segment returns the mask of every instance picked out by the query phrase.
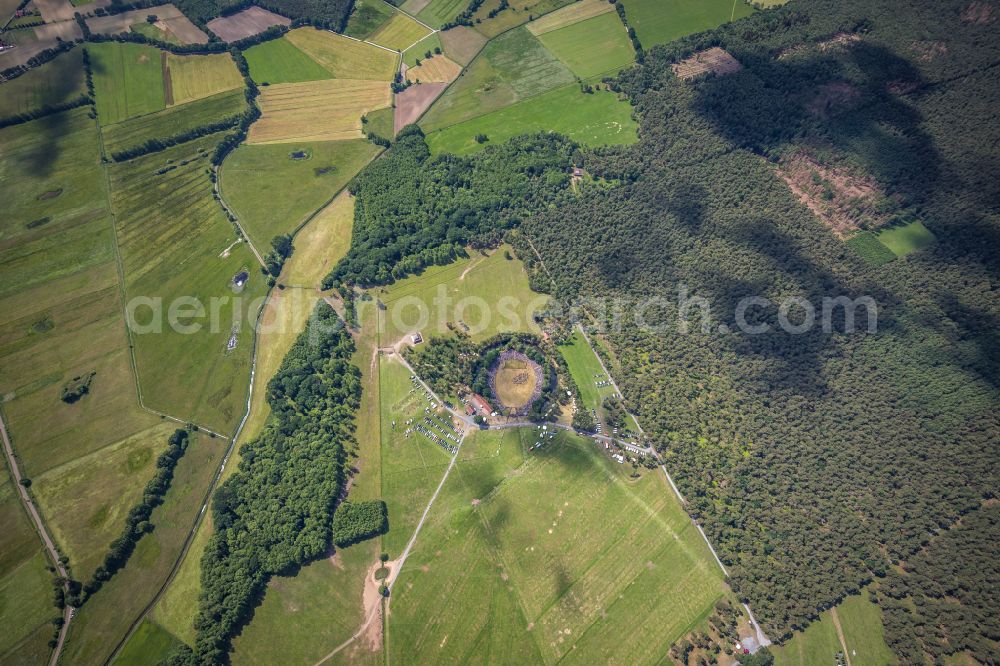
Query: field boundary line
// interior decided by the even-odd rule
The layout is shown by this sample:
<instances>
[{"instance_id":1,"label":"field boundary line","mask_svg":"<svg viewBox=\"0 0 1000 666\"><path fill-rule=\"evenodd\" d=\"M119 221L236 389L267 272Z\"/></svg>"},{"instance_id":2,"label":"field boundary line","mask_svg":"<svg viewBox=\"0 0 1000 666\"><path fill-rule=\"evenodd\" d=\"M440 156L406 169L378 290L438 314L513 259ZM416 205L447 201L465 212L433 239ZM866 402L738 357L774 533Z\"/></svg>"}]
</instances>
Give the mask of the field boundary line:
<instances>
[{"instance_id":1,"label":"field boundary line","mask_svg":"<svg viewBox=\"0 0 1000 666\"><path fill-rule=\"evenodd\" d=\"M4 455L10 475L14 482L23 509L27 513L47 555L51 560L57 574L65 580L62 587L65 593L69 594L69 576L61 561L55 542L49 533L41 513L27 487L23 485L24 478L21 474L13 447L3 419L2 407L0 407L0 437L3 445ZM62 615L63 623L60 628L56 646L52 650L49 661L50 666L56 666L67 636L74 609L66 603Z\"/></svg>"},{"instance_id":2,"label":"field boundary line","mask_svg":"<svg viewBox=\"0 0 1000 666\"><path fill-rule=\"evenodd\" d=\"M221 185L221 165L212 165L212 171L214 176L213 189L214 197L229 216L233 224L235 225L262 267L266 267L266 263L243 226L239 223L239 218L223 197ZM239 146L238 144L229 154L231 155Z\"/></svg>"}]
</instances>

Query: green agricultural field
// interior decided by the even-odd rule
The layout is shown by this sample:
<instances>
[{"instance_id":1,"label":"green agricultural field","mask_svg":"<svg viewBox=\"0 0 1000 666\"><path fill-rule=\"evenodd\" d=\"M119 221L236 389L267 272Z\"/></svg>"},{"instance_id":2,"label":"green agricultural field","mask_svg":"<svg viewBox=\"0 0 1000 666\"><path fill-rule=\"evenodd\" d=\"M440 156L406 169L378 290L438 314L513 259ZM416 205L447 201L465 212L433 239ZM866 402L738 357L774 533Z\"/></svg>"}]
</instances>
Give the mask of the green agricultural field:
<instances>
[{"instance_id":1,"label":"green agricultural field","mask_svg":"<svg viewBox=\"0 0 1000 666\"><path fill-rule=\"evenodd\" d=\"M129 43L107 42L87 46L91 59L98 117L102 125L116 123L131 117L165 109L165 101L162 58L163 52L151 46Z\"/></svg>"},{"instance_id":2,"label":"green agricultural field","mask_svg":"<svg viewBox=\"0 0 1000 666\"><path fill-rule=\"evenodd\" d=\"M146 619L139 626L129 641L112 663L118 666L154 666L167 657L177 647L182 644L178 639L156 623Z\"/></svg>"},{"instance_id":3,"label":"green agricultural field","mask_svg":"<svg viewBox=\"0 0 1000 666\"><path fill-rule=\"evenodd\" d=\"M367 121L365 125L365 131L382 137L391 139L394 133L394 110L391 106L387 108L380 109L367 113L365 117Z\"/></svg>"},{"instance_id":4,"label":"green agricultural field","mask_svg":"<svg viewBox=\"0 0 1000 666\"><path fill-rule=\"evenodd\" d=\"M395 13L389 5L381 0L359 0L354 6L344 33L349 36L364 40L368 39L376 30L390 19Z\"/></svg>"},{"instance_id":5,"label":"green agricultural field","mask_svg":"<svg viewBox=\"0 0 1000 666\"><path fill-rule=\"evenodd\" d=\"M335 78L371 81L391 81L398 70L398 55L373 45L353 40L331 32L317 30L310 28L298 28L288 33L285 38L323 67Z\"/></svg>"},{"instance_id":6,"label":"green agricultural field","mask_svg":"<svg viewBox=\"0 0 1000 666\"><path fill-rule=\"evenodd\" d=\"M219 203L212 198L212 185L207 173L210 157L220 137L212 135L129 161L109 166L112 206L116 216L117 237L126 283L126 299L153 299L134 309L133 341L142 395L148 406L189 419L203 426L227 432L234 428L244 412L253 341L253 327L265 285L255 259L245 244L234 244L238 237ZM231 286L234 276L245 269L251 277L238 298ZM169 307L181 308L174 313L172 325Z\"/></svg>"},{"instance_id":7,"label":"green agricultural field","mask_svg":"<svg viewBox=\"0 0 1000 666\"><path fill-rule=\"evenodd\" d=\"M47 570L49 563L42 548L42 544L21 504L12 480L5 469L0 477L0 523L5 527L0 533L0 620L4 629L0 638L0 663L15 663L23 659L28 664L32 655L38 653L35 636L40 630L44 637L43 645L53 635L49 621L59 613L51 604L53 577ZM49 651L45 646L43 655L47 658Z\"/></svg>"},{"instance_id":8,"label":"green agricultural field","mask_svg":"<svg viewBox=\"0 0 1000 666\"><path fill-rule=\"evenodd\" d=\"M4 83L0 89L0 118L5 118L37 109L48 105L53 106L71 101L86 93L85 78L82 62L83 49L76 48L41 66L33 69L20 76Z\"/></svg>"},{"instance_id":9,"label":"green agricultural field","mask_svg":"<svg viewBox=\"0 0 1000 666\"><path fill-rule=\"evenodd\" d=\"M221 189L224 199L231 206L259 252L263 254L270 250L270 241L275 235L293 232L306 218L325 204L382 149L366 140L348 140L331 142L242 145L227 158L221 171ZM294 154L303 154L301 159L292 159Z\"/></svg>"},{"instance_id":10,"label":"green agricultural field","mask_svg":"<svg viewBox=\"0 0 1000 666\"><path fill-rule=\"evenodd\" d=\"M635 54L621 21L616 12L609 12L571 25L541 34L538 38L547 49L551 52L577 76L584 79L601 76L613 76L633 62Z\"/></svg>"},{"instance_id":11,"label":"green agricultural field","mask_svg":"<svg viewBox=\"0 0 1000 666\"><path fill-rule=\"evenodd\" d=\"M922 249L931 245L935 242L935 236L919 221L914 221L904 225L891 228L881 231L877 234L878 240L898 257L904 256L914 251Z\"/></svg>"},{"instance_id":12,"label":"green agricultural field","mask_svg":"<svg viewBox=\"0 0 1000 666\"><path fill-rule=\"evenodd\" d=\"M532 429L478 433L463 445L461 458L433 507L428 520L393 589L392 613L387 620L388 661L404 659L430 663L454 662L471 653L504 655L505 660L521 663L658 663L674 642L726 592L722 576L695 527L677 503L661 473L649 472L637 480L627 477L632 468L613 464L591 441L562 433L532 451L540 432Z\"/></svg>"},{"instance_id":13,"label":"green agricultural field","mask_svg":"<svg viewBox=\"0 0 1000 666\"><path fill-rule=\"evenodd\" d=\"M595 384L601 381L607 381L608 377L603 371L596 355L582 335L577 330L573 335L569 344L559 346L558 350L567 362L571 374L579 389L583 403L581 407L588 409L600 409L604 399L614 395L614 389L610 386L599 387Z\"/></svg>"},{"instance_id":14,"label":"green agricultural field","mask_svg":"<svg viewBox=\"0 0 1000 666\"><path fill-rule=\"evenodd\" d=\"M232 90L192 102L103 127L102 134L105 151L109 156L117 152L136 147L151 139L172 137L192 129L238 115L244 112L247 107L243 90Z\"/></svg>"},{"instance_id":15,"label":"green agricultural field","mask_svg":"<svg viewBox=\"0 0 1000 666\"><path fill-rule=\"evenodd\" d=\"M448 322L460 327L463 322L470 327L469 332L473 341L480 341L501 332L516 331L540 332L533 318L533 313L543 308L550 297L531 291L521 260L505 258L508 250L504 247L487 257L475 253L470 257L445 266L428 267L419 275L409 277L390 286L373 290L373 295L387 307L380 313L380 346L392 344L407 334L420 330L425 337L449 335Z\"/></svg>"},{"instance_id":16,"label":"green agricultural field","mask_svg":"<svg viewBox=\"0 0 1000 666\"><path fill-rule=\"evenodd\" d=\"M491 112L573 82L574 75L548 51L539 40L522 27L511 31L490 42L457 81L439 98L422 119L420 125L427 132L450 126Z\"/></svg>"},{"instance_id":17,"label":"green agricultural field","mask_svg":"<svg viewBox=\"0 0 1000 666\"><path fill-rule=\"evenodd\" d=\"M417 59L424 59L428 50L433 54L436 48L443 48L439 33L433 33L422 40L407 50L402 55L402 61L409 67L415 66Z\"/></svg>"},{"instance_id":18,"label":"green agricultural field","mask_svg":"<svg viewBox=\"0 0 1000 666\"><path fill-rule=\"evenodd\" d=\"M755 10L742 0L622 0L630 26L634 29L644 49L648 49L655 45L666 43L687 35L711 29L730 21L750 15Z\"/></svg>"},{"instance_id":19,"label":"green agricultural field","mask_svg":"<svg viewBox=\"0 0 1000 666\"><path fill-rule=\"evenodd\" d=\"M462 0L432 0L417 12L416 16L422 21L435 28L439 28L444 24L452 20L467 7L469 3ZM415 4L411 1L402 5L403 9L412 13L411 7Z\"/></svg>"},{"instance_id":20,"label":"green agricultural field","mask_svg":"<svg viewBox=\"0 0 1000 666\"><path fill-rule=\"evenodd\" d=\"M332 75L318 63L290 42L286 37L257 44L245 51L244 54L250 69L251 78L259 85L267 83L291 83L331 79Z\"/></svg>"},{"instance_id":21,"label":"green agricultural field","mask_svg":"<svg viewBox=\"0 0 1000 666\"><path fill-rule=\"evenodd\" d=\"M225 91L243 89L244 81L229 54L194 55L180 56L168 53L167 58L170 86L168 105L181 104L212 96Z\"/></svg>"},{"instance_id":22,"label":"green agricultural field","mask_svg":"<svg viewBox=\"0 0 1000 666\"><path fill-rule=\"evenodd\" d=\"M632 107L628 102L620 99L617 94L601 90L589 94L581 92L578 85L572 84L449 127L429 133L426 138L432 153L469 154L482 149L491 143L498 144L516 135L542 131L559 132L585 145L592 146L630 144L636 142L638 125L632 117ZM482 133L489 139L485 144L478 143L475 138Z\"/></svg>"},{"instance_id":23,"label":"green agricultural field","mask_svg":"<svg viewBox=\"0 0 1000 666\"><path fill-rule=\"evenodd\" d=\"M185 539L199 514L209 486L222 460L227 444L224 440L194 434L185 453L176 466L173 479L162 504L154 509L150 521L156 527L138 542L128 564L108 582L77 612L63 656L67 663L105 663L118 643L125 638L131 624L151 601L169 574L182 548ZM156 631L157 636L139 635L140 642L156 641L145 645L150 648L163 644L166 638ZM158 438L157 453L165 449L167 436Z\"/></svg>"},{"instance_id":24,"label":"green agricultural field","mask_svg":"<svg viewBox=\"0 0 1000 666\"><path fill-rule=\"evenodd\" d=\"M114 249L114 232L108 215L97 125L82 108L0 131L0 179L10 186L6 218L2 222L3 247L0 272L5 289L0 289L0 309L15 314L0 324L0 391L5 397L4 416L25 474L33 479L33 489L51 530L78 577L86 579L102 557L109 541L118 536L125 513L138 497L154 463L143 453L154 439L161 420L138 408L122 312ZM87 395L72 405L60 400L61 391L73 378L96 372ZM100 458L102 464L80 462Z\"/></svg>"},{"instance_id":25,"label":"green agricultural field","mask_svg":"<svg viewBox=\"0 0 1000 666\"><path fill-rule=\"evenodd\" d=\"M393 16L369 37L369 41L397 51L405 50L432 33L427 28L403 13L395 12Z\"/></svg>"}]
</instances>

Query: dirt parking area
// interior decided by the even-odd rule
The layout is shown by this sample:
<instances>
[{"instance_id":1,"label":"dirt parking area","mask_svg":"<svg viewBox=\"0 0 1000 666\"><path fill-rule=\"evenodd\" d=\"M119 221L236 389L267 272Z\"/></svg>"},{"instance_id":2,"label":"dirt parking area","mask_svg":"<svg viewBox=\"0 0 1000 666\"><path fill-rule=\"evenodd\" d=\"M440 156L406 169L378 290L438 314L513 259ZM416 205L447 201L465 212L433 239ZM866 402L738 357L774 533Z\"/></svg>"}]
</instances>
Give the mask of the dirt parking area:
<instances>
[{"instance_id":1,"label":"dirt parking area","mask_svg":"<svg viewBox=\"0 0 1000 666\"><path fill-rule=\"evenodd\" d=\"M256 6L252 6L247 9L227 17L220 17L208 22L207 27L221 39L228 42L237 41L260 33L273 25L290 25L292 20Z\"/></svg>"},{"instance_id":2,"label":"dirt parking area","mask_svg":"<svg viewBox=\"0 0 1000 666\"><path fill-rule=\"evenodd\" d=\"M412 85L395 97L394 133L398 133L403 127L416 121L443 91L447 87L448 83L425 83Z\"/></svg>"}]
</instances>

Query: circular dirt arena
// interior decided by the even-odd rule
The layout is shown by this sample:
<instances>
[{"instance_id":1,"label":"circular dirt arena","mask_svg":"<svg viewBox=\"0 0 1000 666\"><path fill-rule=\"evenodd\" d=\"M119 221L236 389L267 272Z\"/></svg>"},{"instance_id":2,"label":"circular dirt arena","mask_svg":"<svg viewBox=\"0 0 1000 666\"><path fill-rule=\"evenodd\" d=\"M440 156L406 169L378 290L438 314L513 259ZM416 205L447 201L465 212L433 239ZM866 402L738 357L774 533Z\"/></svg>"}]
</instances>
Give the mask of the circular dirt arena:
<instances>
[{"instance_id":1,"label":"circular dirt arena","mask_svg":"<svg viewBox=\"0 0 1000 666\"><path fill-rule=\"evenodd\" d=\"M507 350L499 357L490 372L490 386L494 396L507 413L526 414L534 401L539 397L542 386L542 368L520 351Z\"/></svg>"}]
</instances>

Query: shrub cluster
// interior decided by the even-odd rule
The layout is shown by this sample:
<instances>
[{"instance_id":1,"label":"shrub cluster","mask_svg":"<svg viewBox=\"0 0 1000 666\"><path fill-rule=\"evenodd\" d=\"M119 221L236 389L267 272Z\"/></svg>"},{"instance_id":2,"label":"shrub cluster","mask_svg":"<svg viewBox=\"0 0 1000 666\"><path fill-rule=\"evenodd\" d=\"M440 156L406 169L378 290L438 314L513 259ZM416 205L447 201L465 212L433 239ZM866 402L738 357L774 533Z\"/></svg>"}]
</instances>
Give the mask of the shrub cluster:
<instances>
[{"instance_id":1,"label":"shrub cluster","mask_svg":"<svg viewBox=\"0 0 1000 666\"><path fill-rule=\"evenodd\" d=\"M381 500L368 500L370 501L354 502L344 501L338 506L333 519L333 543L339 547L345 547L384 533L388 530L388 521L387 508L385 502Z\"/></svg>"}]
</instances>

